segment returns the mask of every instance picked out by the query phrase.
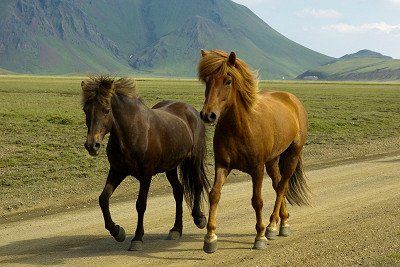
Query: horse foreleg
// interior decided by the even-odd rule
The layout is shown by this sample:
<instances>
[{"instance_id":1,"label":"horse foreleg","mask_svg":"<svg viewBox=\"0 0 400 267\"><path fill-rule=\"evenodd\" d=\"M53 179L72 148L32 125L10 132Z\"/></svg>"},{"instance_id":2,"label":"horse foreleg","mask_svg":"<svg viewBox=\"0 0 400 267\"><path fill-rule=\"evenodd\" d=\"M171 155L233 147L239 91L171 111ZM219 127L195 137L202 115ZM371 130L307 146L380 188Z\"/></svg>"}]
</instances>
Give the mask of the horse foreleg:
<instances>
[{"instance_id":1,"label":"horse foreleg","mask_svg":"<svg viewBox=\"0 0 400 267\"><path fill-rule=\"evenodd\" d=\"M174 198L176 203L176 209L175 222L173 228L171 229L167 238L168 240L172 240L179 239L182 235L182 227L183 229L182 219L183 207L182 209L183 195L183 187L178 178L177 170L176 168L166 173L167 178L172 187L173 191Z\"/></svg>"},{"instance_id":2,"label":"horse foreleg","mask_svg":"<svg viewBox=\"0 0 400 267\"><path fill-rule=\"evenodd\" d=\"M110 212L109 207L109 200L111 196L115 190L126 176L121 174L119 174L110 169L106 183L106 184L99 198L99 204L101 208L103 215L105 223L105 227L116 240L116 241L121 242L125 240L125 232L123 228L113 222Z\"/></svg>"},{"instance_id":3,"label":"horse foreleg","mask_svg":"<svg viewBox=\"0 0 400 267\"><path fill-rule=\"evenodd\" d=\"M262 191L262 186L264 171L264 166L262 165L256 172L251 175L252 177L253 188L252 205L255 211L256 215L256 221L257 219L256 226L257 235L254 244L253 249L266 249L266 242L265 231L266 227L263 221L263 214L262 210L263 206Z\"/></svg>"},{"instance_id":4,"label":"horse foreleg","mask_svg":"<svg viewBox=\"0 0 400 267\"><path fill-rule=\"evenodd\" d=\"M151 177L145 177L140 180L140 185L139 194L136 203L136 207L138 215L137 227L136 228L135 234L132 240L130 245L129 250L133 251L137 251L142 250L142 249L144 230L143 222L144 218L144 214L146 210L148 193L151 181Z\"/></svg>"},{"instance_id":5,"label":"horse foreleg","mask_svg":"<svg viewBox=\"0 0 400 267\"><path fill-rule=\"evenodd\" d=\"M215 233L216 227L216 223L217 209L221 194L221 191L226 178L229 173L229 171L225 168L220 167L216 166L214 184L212 190L210 191L209 198L210 207L209 214L209 219L207 225L207 233L205 237L204 242L203 250L207 253L214 253L217 249L217 236Z\"/></svg>"}]
</instances>

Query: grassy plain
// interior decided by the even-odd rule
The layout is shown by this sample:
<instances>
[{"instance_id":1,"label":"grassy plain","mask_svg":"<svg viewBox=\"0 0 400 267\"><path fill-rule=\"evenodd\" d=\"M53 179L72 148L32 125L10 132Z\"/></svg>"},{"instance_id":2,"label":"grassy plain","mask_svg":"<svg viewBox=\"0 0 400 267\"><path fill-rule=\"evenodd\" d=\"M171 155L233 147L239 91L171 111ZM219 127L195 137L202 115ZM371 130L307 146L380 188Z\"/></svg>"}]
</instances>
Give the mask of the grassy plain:
<instances>
[{"instance_id":1,"label":"grassy plain","mask_svg":"<svg viewBox=\"0 0 400 267\"><path fill-rule=\"evenodd\" d=\"M80 82L84 77L17 76L6 75L0 77L0 215L12 214L21 211L52 206L67 206L96 199L104 184L108 169L108 164L103 147L99 157L93 158L88 155L83 146L85 140L86 130L80 102ZM309 165L350 158L362 157L368 154L376 154L400 150L400 83L374 83L262 81L259 88L289 91L297 95L304 103L309 113L309 139L305 149L304 162ZM185 101L200 109L203 101L204 86L196 80L136 79L140 94L149 106L164 99ZM117 198L135 194L138 184L132 179L127 179L116 193ZM208 129L208 162L210 174L213 174L211 146L213 129L210 125ZM156 177L154 187L160 190L171 190L162 175Z\"/></svg>"}]
</instances>

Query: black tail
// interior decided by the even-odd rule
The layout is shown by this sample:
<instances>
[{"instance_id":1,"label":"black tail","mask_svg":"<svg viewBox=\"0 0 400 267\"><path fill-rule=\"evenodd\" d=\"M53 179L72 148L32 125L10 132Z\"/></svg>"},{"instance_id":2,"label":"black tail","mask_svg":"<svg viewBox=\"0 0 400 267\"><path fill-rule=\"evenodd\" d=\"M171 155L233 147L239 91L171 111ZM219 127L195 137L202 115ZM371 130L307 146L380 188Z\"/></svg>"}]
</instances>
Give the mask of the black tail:
<instances>
[{"instance_id":1,"label":"black tail","mask_svg":"<svg viewBox=\"0 0 400 267\"><path fill-rule=\"evenodd\" d=\"M194 205L197 200L199 203L199 207L201 207L203 203L204 198L208 195L210 184L205 171L206 145L205 132L204 125L201 125L201 132L198 137L199 138L194 138L195 146L191 157L183 161L180 167L185 199L190 209L193 210ZM196 194L199 199L196 200Z\"/></svg>"},{"instance_id":2,"label":"black tail","mask_svg":"<svg viewBox=\"0 0 400 267\"><path fill-rule=\"evenodd\" d=\"M303 172L303 168L302 161L301 157L300 157L295 171L291 177L289 181L289 188L286 194L286 197L288 201L291 205L299 205L297 206L306 205L311 205L310 202L310 190L306 182L306 178L304 173Z\"/></svg>"}]
</instances>

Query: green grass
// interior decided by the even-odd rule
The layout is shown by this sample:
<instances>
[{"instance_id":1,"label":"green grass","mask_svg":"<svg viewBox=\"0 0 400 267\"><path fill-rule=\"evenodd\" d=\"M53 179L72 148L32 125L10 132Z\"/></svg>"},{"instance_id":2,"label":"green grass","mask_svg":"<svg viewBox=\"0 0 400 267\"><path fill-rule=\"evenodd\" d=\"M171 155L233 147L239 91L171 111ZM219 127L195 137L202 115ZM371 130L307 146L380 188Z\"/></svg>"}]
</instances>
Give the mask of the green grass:
<instances>
[{"instance_id":1,"label":"green grass","mask_svg":"<svg viewBox=\"0 0 400 267\"><path fill-rule=\"evenodd\" d=\"M84 115L81 109L80 82L84 77L19 76L9 75L0 77L0 209L0 213L18 208L35 207L42 205L55 205L65 202L74 202L80 199L91 199L96 197L102 189L108 169L108 164L103 147L99 158L93 158L88 155L83 146L86 136L86 127L84 123ZM397 138L400 131L400 83L346 83L284 82L264 81L260 83L261 88L267 85L270 89L290 91L297 95L304 103L309 113L309 140L306 148L305 163L323 161L326 154L334 150L340 151L339 157L345 157L366 144L372 142ZM202 106L205 86L193 80L137 79L140 94L149 107L164 99L180 100L191 104L199 110ZM212 155L211 148L213 127L208 127L208 164L211 170ZM135 187L135 183L127 180L125 188ZM396 149L389 144L386 149ZM131 189L121 189L121 194Z\"/></svg>"}]
</instances>

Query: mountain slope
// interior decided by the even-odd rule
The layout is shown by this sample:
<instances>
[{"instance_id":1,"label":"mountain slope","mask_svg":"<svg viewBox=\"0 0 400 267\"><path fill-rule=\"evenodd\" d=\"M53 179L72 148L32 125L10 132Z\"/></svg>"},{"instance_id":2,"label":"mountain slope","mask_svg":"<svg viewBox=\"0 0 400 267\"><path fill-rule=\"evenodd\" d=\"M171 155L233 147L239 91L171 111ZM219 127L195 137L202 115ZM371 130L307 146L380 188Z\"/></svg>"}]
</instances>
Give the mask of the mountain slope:
<instances>
[{"instance_id":1,"label":"mountain slope","mask_svg":"<svg viewBox=\"0 0 400 267\"><path fill-rule=\"evenodd\" d=\"M5 75L14 74L14 73L5 69L1 68L0 69L0 75Z\"/></svg>"},{"instance_id":2,"label":"mountain slope","mask_svg":"<svg viewBox=\"0 0 400 267\"><path fill-rule=\"evenodd\" d=\"M392 57L387 56L383 55L380 53L373 51L365 49L352 54L347 54L341 57L340 59L345 59L364 58L375 58L388 59L392 59Z\"/></svg>"},{"instance_id":3,"label":"mountain slope","mask_svg":"<svg viewBox=\"0 0 400 267\"><path fill-rule=\"evenodd\" d=\"M324 65L305 72L297 77L299 79L303 79L307 77L315 76L323 80L396 80L400 80L400 60L394 59L390 57L382 55L378 53L366 50L362 50L356 53L348 55Z\"/></svg>"},{"instance_id":4,"label":"mountain slope","mask_svg":"<svg viewBox=\"0 0 400 267\"><path fill-rule=\"evenodd\" d=\"M288 39L275 31L248 9L229 0L112 0L85 0L79 1L57 0L8 0L0 2L0 67L23 73L50 73L115 72L121 74L131 73L153 75L194 76L200 48L211 49L235 50L239 57L249 62L251 66L259 70L263 78L295 77L301 72L328 62L331 58L308 49Z\"/></svg>"}]
</instances>

